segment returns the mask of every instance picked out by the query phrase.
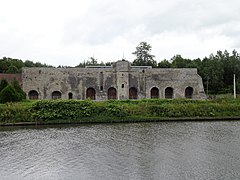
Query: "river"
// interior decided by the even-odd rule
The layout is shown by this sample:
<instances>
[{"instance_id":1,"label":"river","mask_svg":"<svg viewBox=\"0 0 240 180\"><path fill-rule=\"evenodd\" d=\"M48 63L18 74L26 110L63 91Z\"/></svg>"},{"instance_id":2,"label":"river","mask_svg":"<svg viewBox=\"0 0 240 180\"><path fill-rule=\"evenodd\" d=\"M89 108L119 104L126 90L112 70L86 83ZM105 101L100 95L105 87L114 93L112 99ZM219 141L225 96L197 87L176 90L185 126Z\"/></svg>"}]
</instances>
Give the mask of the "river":
<instances>
[{"instance_id":1,"label":"river","mask_svg":"<svg viewBox=\"0 0 240 180\"><path fill-rule=\"evenodd\" d=\"M97 124L70 126L64 126L46 127L42 126L36 127L0 127L0 180L6 180L24 179L55 180L79 179L88 180L115 180L140 179L183 180L230 179L240 179L240 121L217 121L213 122L173 122L118 124Z\"/></svg>"}]
</instances>

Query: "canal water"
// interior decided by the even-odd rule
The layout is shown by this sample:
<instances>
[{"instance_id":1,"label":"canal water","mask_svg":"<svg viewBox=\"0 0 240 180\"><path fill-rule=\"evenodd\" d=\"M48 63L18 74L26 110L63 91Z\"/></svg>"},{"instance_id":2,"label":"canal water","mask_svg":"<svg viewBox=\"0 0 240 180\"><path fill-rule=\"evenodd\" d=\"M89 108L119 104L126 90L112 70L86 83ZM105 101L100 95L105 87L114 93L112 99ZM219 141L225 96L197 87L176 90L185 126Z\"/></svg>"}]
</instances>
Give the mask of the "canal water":
<instances>
[{"instance_id":1,"label":"canal water","mask_svg":"<svg viewBox=\"0 0 240 180\"><path fill-rule=\"evenodd\" d=\"M14 127L10 128L0 128L0 180L30 179L55 180L79 179L88 180L123 180L134 179L149 180L153 179L170 180L200 180L213 179L221 180L240 179L240 121L220 121L216 122L171 122L149 123L117 124L104 124L52 127L19 128Z\"/></svg>"}]
</instances>

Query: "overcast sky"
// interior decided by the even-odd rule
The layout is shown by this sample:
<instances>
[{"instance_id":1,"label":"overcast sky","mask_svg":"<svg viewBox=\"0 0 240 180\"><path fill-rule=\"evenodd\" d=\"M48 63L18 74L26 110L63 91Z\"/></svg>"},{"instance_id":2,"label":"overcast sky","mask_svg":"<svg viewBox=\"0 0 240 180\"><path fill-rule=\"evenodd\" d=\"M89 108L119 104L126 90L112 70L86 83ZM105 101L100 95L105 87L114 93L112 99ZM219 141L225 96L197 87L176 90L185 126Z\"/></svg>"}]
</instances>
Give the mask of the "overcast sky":
<instances>
[{"instance_id":1,"label":"overcast sky","mask_svg":"<svg viewBox=\"0 0 240 180\"><path fill-rule=\"evenodd\" d=\"M0 57L4 57L18 58L24 60L38 61L56 66L61 65L75 66L93 56L99 61L115 61L123 58L123 53L125 58L130 61L134 60L132 53L141 41L147 41L152 47L152 54L156 56L156 61L172 58L174 55L179 54L186 58L202 58L216 52L218 50L228 50L230 53L234 48L240 53L240 0L138 0L123 0L119 1L115 0L0 0Z\"/></svg>"}]
</instances>

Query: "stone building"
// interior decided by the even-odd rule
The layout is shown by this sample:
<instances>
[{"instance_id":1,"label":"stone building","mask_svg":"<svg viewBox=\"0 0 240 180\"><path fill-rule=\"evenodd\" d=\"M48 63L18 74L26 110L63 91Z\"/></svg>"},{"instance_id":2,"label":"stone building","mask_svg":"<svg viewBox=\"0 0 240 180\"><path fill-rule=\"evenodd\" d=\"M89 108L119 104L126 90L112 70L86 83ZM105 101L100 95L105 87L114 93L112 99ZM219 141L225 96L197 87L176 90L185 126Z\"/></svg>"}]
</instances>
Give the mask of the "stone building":
<instances>
[{"instance_id":1,"label":"stone building","mask_svg":"<svg viewBox=\"0 0 240 180\"><path fill-rule=\"evenodd\" d=\"M153 68L150 66L131 66L129 62L124 60L115 62L112 66L92 66L84 68L23 68L22 73L22 77L23 89L26 93L28 99L56 99L60 98L65 99L85 99L90 98L94 100L121 99L132 99L155 98L181 98L204 99L206 98L202 82L202 78L197 74L197 69L193 68L183 68L179 69L175 68Z\"/></svg>"}]
</instances>

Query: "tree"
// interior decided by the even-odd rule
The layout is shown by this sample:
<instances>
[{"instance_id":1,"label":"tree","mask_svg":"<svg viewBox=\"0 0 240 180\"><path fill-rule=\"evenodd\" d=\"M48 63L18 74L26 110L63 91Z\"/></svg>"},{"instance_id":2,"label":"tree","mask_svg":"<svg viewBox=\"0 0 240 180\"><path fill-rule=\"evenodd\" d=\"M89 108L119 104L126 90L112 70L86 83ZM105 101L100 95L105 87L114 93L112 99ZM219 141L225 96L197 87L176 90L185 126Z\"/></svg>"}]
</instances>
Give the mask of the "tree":
<instances>
[{"instance_id":1,"label":"tree","mask_svg":"<svg viewBox=\"0 0 240 180\"><path fill-rule=\"evenodd\" d=\"M199 71L200 76L203 78L203 82L206 89L208 87L209 92L212 93L216 94L221 92L222 91L224 86L223 79L223 75L224 71L222 63L213 55L209 55L211 56L208 58L204 58L202 61L202 65Z\"/></svg>"},{"instance_id":2,"label":"tree","mask_svg":"<svg viewBox=\"0 0 240 180\"><path fill-rule=\"evenodd\" d=\"M13 102L19 101L19 97L17 92L16 91L12 86L13 85L9 85L3 89L0 93L0 103Z\"/></svg>"},{"instance_id":3,"label":"tree","mask_svg":"<svg viewBox=\"0 0 240 180\"><path fill-rule=\"evenodd\" d=\"M106 62L105 65L107 66L111 66L112 64L112 62Z\"/></svg>"},{"instance_id":4,"label":"tree","mask_svg":"<svg viewBox=\"0 0 240 180\"><path fill-rule=\"evenodd\" d=\"M1 59L0 60L0 73L5 73L7 70L9 65L8 64L5 60Z\"/></svg>"},{"instance_id":5,"label":"tree","mask_svg":"<svg viewBox=\"0 0 240 180\"><path fill-rule=\"evenodd\" d=\"M93 57L88 58L90 59L90 63L93 65L97 65L98 64L97 59L96 59Z\"/></svg>"},{"instance_id":6,"label":"tree","mask_svg":"<svg viewBox=\"0 0 240 180\"><path fill-rule=\"evenodd\" d=\"M94 66L99 65L97 59L93 57L89 57L89 60L86 61L86 66Z\"/></svg>"},{"instance_id":7,"label":"tree","mask_svg":"<svg viewBox=\"0 0 240 180\"><path fill-rule=\"evenodd\" d=\"M24 92L19 84L19 82L15 79L14 79L11 84L12 84L12 86L16 91L17 95L18 93L19 101L20 101L24 99L26 99L26 95L25 92Z\"/></svg>"},{"instance_id":8,"label":"tree","mask_svg":"<svg viewBox=\"0 0 240 180\"><path fill-rule=\"evenodd\" d=\"M19 73L19 69L15 66L13 65L11 65L7 68L9 69L5 72L8 73L14 74Z\"/></svg>"},{"instance_id":9,"label":"tree","mask_svg":"<svg viewBox=\"0 0 240 180\"><path fill-rule=\"evenodd\" d=\"M189 59L185 59L181 57L183 56L179 55L176 55L171 59L172 63L172 67L175 68L188 68L192 67L192 61Z\"/></svg>"},{"instance_id":10,"label":"tree","mask_svg":"<svg viewBox=\"0 0 240 180\"><path fill-rule=\"evenodd\" d=\"M34 67L34 63L32 61L28 60L27 59L24 63L24 66L27 67Z\"/></svg>"},{"instance_id":11,"label":"tree","mask_svg":"<svg viewBox=\"0 0 240 180\"><path fill-rule=\"evenodd\" d=\"M170 68L171 67L171 63L165 59L165 60L162 61L158 63L158 68Z\"/></svg>"},{"instance_id":12,"label":"tree","mask_svg":"<svg viewBox=\"0 0 240 180\"><path fill-rule=\"evenodd\" d=\"M0 83L0 93L7 85L8 87L8 83L7 80L3 79L2 79Z\"/></svg>"},{"instance_id":13,"label":"tree","mask_svg":"<svg viewBox=\"0 0 240 180\"><path fill-rule=\"evenodd\" d=\"M155 67L157 66L157 62L154 59L155 56L150 54L152 48L150 44L147 44L147 42L142 42L136 47L136 51L132 53L132 54L136 55L136 59L134 60L132 64L134 65L141 66L151 66Z\"/></svg>"},{"instance_id":14,"label":"tree","mask_svg":"<svg viewBox=\"0 0 240 180\"><path fill-rule=\"evenodd\" d=\"M86 65L85 59L84 61L79 63L80 64L74 67L85 67Z\"/></svg>"}]
</instances>

